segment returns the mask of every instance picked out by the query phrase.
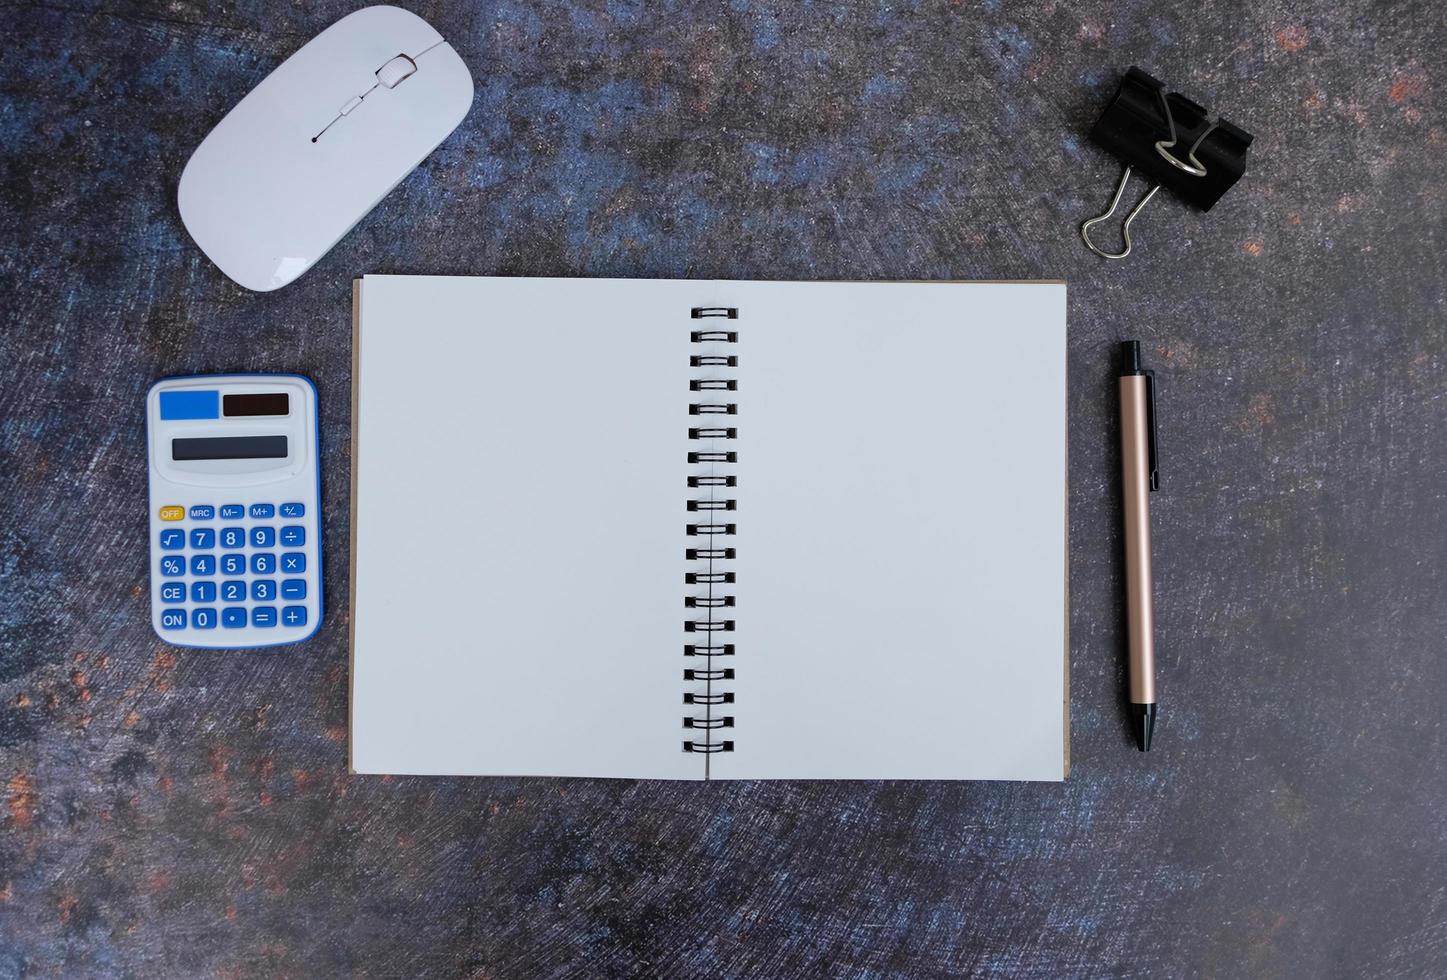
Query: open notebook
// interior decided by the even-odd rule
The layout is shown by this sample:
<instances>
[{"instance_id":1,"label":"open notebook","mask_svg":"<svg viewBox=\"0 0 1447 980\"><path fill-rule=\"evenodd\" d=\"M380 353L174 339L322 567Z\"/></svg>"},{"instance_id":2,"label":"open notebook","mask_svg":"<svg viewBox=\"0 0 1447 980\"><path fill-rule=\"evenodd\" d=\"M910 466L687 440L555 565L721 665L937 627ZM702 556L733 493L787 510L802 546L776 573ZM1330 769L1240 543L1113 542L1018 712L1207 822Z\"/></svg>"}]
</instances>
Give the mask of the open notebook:
<instances>
[{"instance_id":1,"label":"open notebook","mask_svg":"<svg viewBox=\"0 0 1447 980\"><path fill-rule=\"evenodd\" d=\"M1061 780L1067 771L1066 286L1058 283L809 283L365 276L355 287L351 754L355 772L675 778L888 778Z\"/></svg>"}]
</instances>

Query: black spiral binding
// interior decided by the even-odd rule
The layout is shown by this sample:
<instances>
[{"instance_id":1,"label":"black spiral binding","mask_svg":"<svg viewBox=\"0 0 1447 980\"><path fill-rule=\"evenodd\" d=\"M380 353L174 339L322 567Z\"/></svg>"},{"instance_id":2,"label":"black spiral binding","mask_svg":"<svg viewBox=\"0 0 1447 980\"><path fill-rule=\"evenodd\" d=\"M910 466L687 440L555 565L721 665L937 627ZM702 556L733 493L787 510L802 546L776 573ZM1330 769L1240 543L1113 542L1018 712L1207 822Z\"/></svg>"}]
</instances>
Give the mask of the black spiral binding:
<instances>
[{"instance_id":1,"label":"black spiral binding","mask_svg":"<svg viewBox=\"0 0 1447 980\"><path fill-rule=\"evenodd\" d=\"M683 741L683 751L705 754L705 778L709 777L709 755L734 751L734 741L714 738L715 730L734 728L735 719L723 706L734 704L734 692L722 687L735 678L735 668L716 666L716 659L735 656L734 644L719 642L736 628L729 612L735 605L735 596L723 591L736 582L736 573L723 566L737 557L730 540L737 534L737 525L722 515L737 509L737 501L729 491L738 485L735 473L719 471L737 463L737 451L729 447L739 436L733 424L693 424L688 429L688 438L700 447L687 452L687 462L692 470L686 479L688 488L704 492L687 500L686 509L690 515L719 512L719 518L692 518L684 527L692 545L685 549L685 557L692 567L685 574L685 584L707 588L705 592L686 595L684 603L691 616L684 621L686 658L701 658L702 666L684 669L683 679L695 688L683 694L683 703L699 709L683 718L683 727L697 734ZM738 367L738 356L716 346L737 343L738 333L733 330L692 330L690 343L705 346L703 352L689 355L689 368L703 369L703 375L689 380L689 392L737 392L737 379L728 373ZM689 416L737 416L737 405L724 395L715 400L690 403ZM693 308L692 319L738 319L738 309L728 307Z\"/></svg>"}]
</instances>

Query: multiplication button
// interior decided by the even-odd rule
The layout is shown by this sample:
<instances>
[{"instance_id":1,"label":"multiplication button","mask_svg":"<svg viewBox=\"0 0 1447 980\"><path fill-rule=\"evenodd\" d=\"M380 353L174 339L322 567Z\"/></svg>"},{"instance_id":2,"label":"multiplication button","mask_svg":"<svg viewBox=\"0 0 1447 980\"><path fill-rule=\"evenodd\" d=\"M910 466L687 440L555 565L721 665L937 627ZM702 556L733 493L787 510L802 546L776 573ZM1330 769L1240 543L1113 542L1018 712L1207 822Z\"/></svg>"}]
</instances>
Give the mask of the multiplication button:
<instances>
[{"instance_id":1,"label":"multiplication button","mask_svg":"<svg viewBox=\"0 0 1447 980\"><path fill-rule=\"evenodd\" d=\"M286 552L281 554L281 570L283 574L296 575L305 572L306 568L305 552Z\"/></svg>"}]
</instances>

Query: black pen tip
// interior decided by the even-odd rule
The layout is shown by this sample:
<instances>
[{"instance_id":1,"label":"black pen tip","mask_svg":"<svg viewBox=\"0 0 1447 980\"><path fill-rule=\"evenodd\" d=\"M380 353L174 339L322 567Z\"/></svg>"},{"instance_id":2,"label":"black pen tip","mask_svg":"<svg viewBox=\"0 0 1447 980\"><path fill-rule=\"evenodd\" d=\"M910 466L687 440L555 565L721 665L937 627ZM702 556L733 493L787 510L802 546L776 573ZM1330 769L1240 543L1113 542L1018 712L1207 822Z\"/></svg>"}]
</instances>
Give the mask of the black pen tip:
<instances>
[{"instance_id":1,"label":"black pen tip","mask_svg":"<svg viewBox=\"0 0 1447 980\"><path fill-rule=\"evenodd\" d=\"M1139 750L1145 752L1150 750L1157 714L1157 705L1153 703L1146 704L1132 703L1132 729L1136 739Z\"/></svg>"}]
</instances>

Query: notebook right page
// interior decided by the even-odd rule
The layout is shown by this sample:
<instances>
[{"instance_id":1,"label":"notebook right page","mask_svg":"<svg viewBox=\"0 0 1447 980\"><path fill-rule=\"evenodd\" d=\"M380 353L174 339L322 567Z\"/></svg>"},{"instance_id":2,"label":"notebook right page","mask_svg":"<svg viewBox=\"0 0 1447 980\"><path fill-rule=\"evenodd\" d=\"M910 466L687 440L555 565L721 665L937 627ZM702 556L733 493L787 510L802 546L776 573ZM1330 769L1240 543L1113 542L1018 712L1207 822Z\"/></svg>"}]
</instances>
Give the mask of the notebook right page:
<instances>
[{"instance_id":1,"label":"notebook right page","mask_svg":"<svg viewBox=\"0 0 1447 980\"><path fill-rule=\"evenodd\" d=\"M714 756L712 778L897 778L1059 780L1066 774L1067 568L1065 285L1038 283L807 284L747 283L738 285L738 400L735 623L733 752Z\"/></svg>"}]
</instances>

